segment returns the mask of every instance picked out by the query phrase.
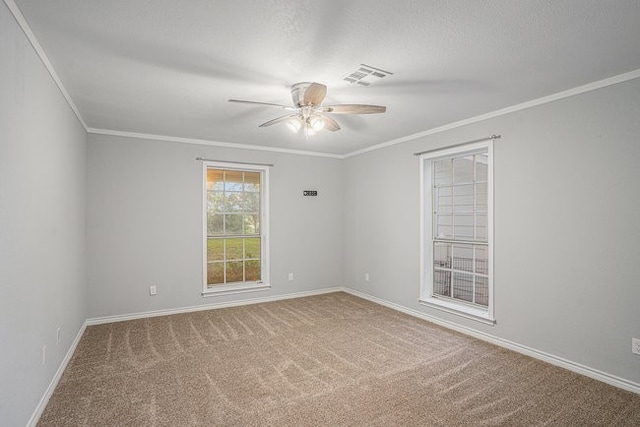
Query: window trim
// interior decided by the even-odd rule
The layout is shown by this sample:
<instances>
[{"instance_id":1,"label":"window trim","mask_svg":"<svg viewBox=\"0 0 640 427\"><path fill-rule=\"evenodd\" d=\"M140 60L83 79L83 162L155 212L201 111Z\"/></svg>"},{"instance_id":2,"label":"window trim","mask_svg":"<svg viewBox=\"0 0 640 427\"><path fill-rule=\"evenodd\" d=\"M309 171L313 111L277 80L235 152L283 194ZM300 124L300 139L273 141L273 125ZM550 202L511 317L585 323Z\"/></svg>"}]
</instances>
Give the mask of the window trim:
<instances>
[{"instance_id":1,"label":"window trim","mask_svg":"<svg viewBox=\"0 0 640 427\"><path fill-rule=\"evenodd\" d=\"M271 288L270 272L269 235L269 165L246 163L241 163L214 161L203 161L202 168L202 262L202 297L225 295L248 292L266 290ZM260 172L261 176L260 201L261 207L260 229L261 245L261 273L262 280L258 282L246 282L218 285L213 288L208 288L207 277L207 243L208 239L207 230L208 213L207 208L208 199L207 182L207 170L210 168L241 171Z\"/></svg>"},{"instance_id":2,"label":"window trim","mask_svg":"<svg viewBox=\"0 0 640 427\"><path fill-rule=\"evenodd\" d=\"M479 142L435 150L420 155L420 288L419 303L432 308L490 325L495 325L496 321L494 311L494 253L493 234L494 220L493 199L494 195L493 166L493 140ZM486 310L450 299L443 299L433 295L433 261L432 256L433 238L432 215L433 199L429 203L429 210L425 204L427 197L432 197L431 189L425 188L425 162L449 157L486 151L488 159L487 176L487 216L488 220L487 229L488 261L488 306Z\"/></svg>"}]
</instances>

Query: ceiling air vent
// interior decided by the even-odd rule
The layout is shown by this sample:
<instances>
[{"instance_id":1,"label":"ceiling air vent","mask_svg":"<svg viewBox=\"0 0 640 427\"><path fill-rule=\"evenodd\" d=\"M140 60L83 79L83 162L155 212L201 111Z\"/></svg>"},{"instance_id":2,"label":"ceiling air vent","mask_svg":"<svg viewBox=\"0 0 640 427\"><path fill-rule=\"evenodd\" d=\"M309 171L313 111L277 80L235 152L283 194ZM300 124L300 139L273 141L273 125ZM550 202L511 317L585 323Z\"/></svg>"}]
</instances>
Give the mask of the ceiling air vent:
<instances>
[{"instance_id":1,"label":"ceiling air vent","mask_svg":"<svg viewBox=\"0 0 640 427\"><path fill-rule=\"evenodd\" d=\"M363 86L369 86L384 78L393 74L393 73L374 67L364 64L360 64L359 68L353 72L343 78L343 80L353 84L357 84Z\"/></svg>"}]
</instances>

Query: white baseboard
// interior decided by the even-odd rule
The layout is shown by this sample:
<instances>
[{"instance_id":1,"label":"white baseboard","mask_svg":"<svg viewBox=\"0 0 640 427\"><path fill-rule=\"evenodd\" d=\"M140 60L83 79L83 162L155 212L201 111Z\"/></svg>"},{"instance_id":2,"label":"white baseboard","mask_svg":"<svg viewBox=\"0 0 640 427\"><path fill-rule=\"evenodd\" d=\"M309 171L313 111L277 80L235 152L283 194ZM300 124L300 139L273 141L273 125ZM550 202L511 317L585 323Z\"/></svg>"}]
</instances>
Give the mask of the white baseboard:
<instances>
[{"instance_id":1,"label":"white baseboard","mask_svg":"<svg viewBox=\"0 0 640 427\"><path fill-rule=\"evenodd\" d=\"M640 394L640 384L598 370L524 345L485 333L447 321L426 314L377 297L373 296L346 287L341 290L350 294L379 304L387 307L456 331L479 339L517 352L588 377L595 379L625 390Z\"/></svg>"},{"instance_id":2,"label":"white baseboard","mask_svg":"<svg viewBox=\"0 0 640 427\"><path fill-rule=\"evenodd\" d=\"M89 326L130 320L170 315L184 313L239 306L269 302L317 295L342 291L346 289L342 287L333 287L314 290L273 296L248 299L228 302L208 304L171 309L159 310L121 315L110 316L91 318L87 319L86 324Z\"/></svg>"},{"instance_id":3,"label":"white baseboard","mask_svg":"<svg viewBox=\"0 0 640 427\"><path fill-rule=\"evenodd\" d=\"M87 326L86 320L82 325L75 337L50 383L34 411L30 419L27 424L27 427L35 427L37 424L48 403L48 402L74 353Z\"/></svg>"}]
</instances>

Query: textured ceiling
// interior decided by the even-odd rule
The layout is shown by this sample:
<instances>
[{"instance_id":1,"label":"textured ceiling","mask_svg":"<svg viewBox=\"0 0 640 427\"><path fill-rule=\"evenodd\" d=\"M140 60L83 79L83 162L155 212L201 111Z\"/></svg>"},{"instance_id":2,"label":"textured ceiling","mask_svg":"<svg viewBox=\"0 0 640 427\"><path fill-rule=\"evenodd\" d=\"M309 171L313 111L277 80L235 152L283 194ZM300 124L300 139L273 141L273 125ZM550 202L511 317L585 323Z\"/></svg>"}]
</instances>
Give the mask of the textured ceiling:
<instances>
[{"instance_id":1,"label":"textured ceiling","mask_svg":"<svg viewBox=\"0 0 640 427\"><path fill-rule=\"evenodd\" d=\"M640 0L508 0L376 1L260 0L250 1L174 0L15 0L89 129L98 129L339 154L348 153L640 68ZM328 85L327 103L368 103L388 106L386 115L335 116L344 130L319 134L307 141L301 134L293 134L283 124L261 129L257 125L284 113L278 108L227 103L229 97L290 104L289 86L300 81L315 81ZM370 88L352 85L341 79L364 63L395 73Z\"/></svg>"}]
</instances>

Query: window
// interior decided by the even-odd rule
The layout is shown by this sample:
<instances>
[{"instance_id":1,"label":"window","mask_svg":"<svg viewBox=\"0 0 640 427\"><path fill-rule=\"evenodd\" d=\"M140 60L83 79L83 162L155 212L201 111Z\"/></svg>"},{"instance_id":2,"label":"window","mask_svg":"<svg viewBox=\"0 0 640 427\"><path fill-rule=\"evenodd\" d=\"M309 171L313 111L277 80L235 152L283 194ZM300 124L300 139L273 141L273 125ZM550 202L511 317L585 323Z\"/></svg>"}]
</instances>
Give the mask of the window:
<instances>
[{"instance_id":1,"label":"window","mask_svg":"<svg viewBox=\"0 0 640 427\"><path fill-rule=\"evenodd\" d=\"M421 302L433 307L487 323L493 324L492 237L492 140L484 142L431 152L421 156L422 216Z\"/></svg>"},{"instance_id":2,"label":"window","mask_svg":"<svg viewBox=\"0 0 640 427\"><path fill-rule=\"evenodd\" d=\"M239 292L269 288L267 237L268 223L268 168L263 166L213 162L204 162L204 282L203 295Z\"/></svg>"}]
</instances>

